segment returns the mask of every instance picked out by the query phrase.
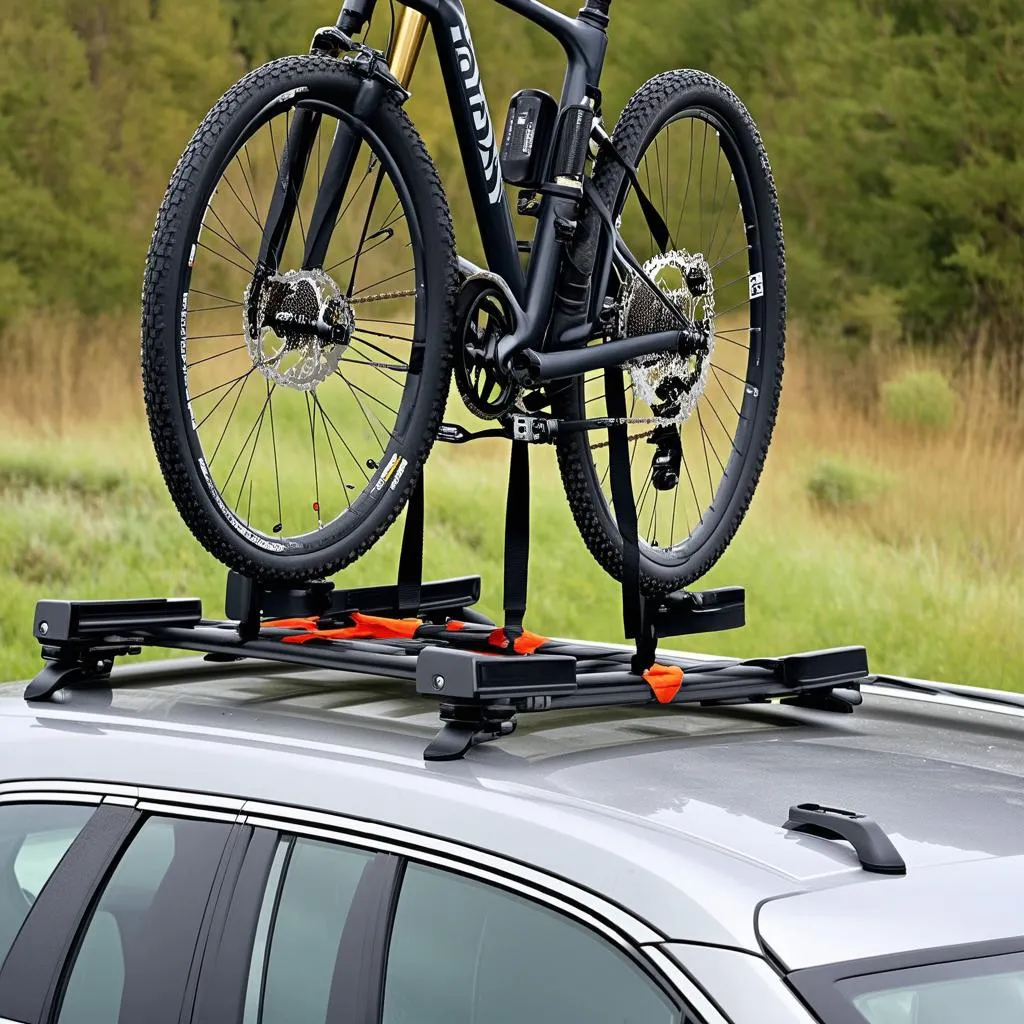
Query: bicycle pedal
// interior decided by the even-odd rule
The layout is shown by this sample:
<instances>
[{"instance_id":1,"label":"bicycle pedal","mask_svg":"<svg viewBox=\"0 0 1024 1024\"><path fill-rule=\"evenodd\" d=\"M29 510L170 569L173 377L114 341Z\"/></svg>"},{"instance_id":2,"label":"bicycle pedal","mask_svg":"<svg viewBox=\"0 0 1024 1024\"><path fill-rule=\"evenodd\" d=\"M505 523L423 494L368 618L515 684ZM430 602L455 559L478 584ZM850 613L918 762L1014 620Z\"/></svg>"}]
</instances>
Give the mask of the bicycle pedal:
<instances>
[{"instance_id":1,"label":"bicycle pedal","mask_svg":"<svg viewBox=\"0 0 1024 1024\"><path fill-rule=\"evenodd\" d=\"M528 443L552 443L558 431L558 421L554 419L517 414L512 416L512 440L517 441L524 441Z\"/></svg>"}]
</instances>

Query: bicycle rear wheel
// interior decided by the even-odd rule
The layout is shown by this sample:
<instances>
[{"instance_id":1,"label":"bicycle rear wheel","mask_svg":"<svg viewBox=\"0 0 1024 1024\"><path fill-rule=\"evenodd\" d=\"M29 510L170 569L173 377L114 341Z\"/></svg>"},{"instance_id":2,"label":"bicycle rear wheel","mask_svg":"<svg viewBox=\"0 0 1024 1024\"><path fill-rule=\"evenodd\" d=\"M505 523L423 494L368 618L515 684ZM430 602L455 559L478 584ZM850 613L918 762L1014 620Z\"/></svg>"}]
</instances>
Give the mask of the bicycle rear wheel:
<instances>
[{"instance_id":1,"label":"bicycle rear wheel","mask_svg":"<svg viewBox=\"0 0 1024 1024\"><path fill-rule=\"evenodd\" d=\"M158 459L172 497L193 534L214 556L240 572L272 583L329 576L365 553L396 518L417 479L441 423L450 381L451 319L458 272L450 214L436 169L403 109L389 96L363 123L350 114L360 81L342 62L320 57L288 57L255 70L232 88L207 116L180 160L158 216L147 265L143 299L142 363L147 411ZM279 183L279 168L294 160L289 133L300 110L316 127L284 249L269 275L256 273L265 226ZM360 138L354 167L337 211L325 257L308 268L306 236L335 135L345 125Z\"/></svg>"},{"instance_id":2,"label":"bicycle rear wheel","mask_svg":"<svg viewBox=\"0 0 1024 1024\"><path fill-rule=\"evenodd\" d=\"M706 324L706 352L689 357L639 359L623 368L632 479L637 506L643 591L651 596L682 588L704 575L724 553L751 502L770 442L782 383L785 323L785 265L781 220L770 168L755 124L731 90L710 76L696 71L671 71L648 81L630 100L615 130L613 141L662 217L672 237L666 250L657 245L621 166L611 158L598 160L593 183L620 223L620 234L653 280L689 319ZM614 578L622 578L622 545L613 510L606 434L567 434L557 443L561 477L579 530L592 554ZM608 286L617 311L619 336L632 336L667 328L660 305L626 268ZM554 415L565 420L608 415L602 371L567 383L552 392Z\"/></svg>"}]
</instances>

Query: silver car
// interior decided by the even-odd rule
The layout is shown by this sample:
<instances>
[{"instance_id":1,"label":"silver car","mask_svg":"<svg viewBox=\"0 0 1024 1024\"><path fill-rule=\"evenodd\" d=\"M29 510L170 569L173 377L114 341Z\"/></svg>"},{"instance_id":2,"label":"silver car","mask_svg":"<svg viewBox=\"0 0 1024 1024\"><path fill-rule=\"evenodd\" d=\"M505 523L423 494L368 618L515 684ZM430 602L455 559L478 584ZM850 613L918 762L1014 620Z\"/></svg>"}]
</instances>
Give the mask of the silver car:
<instances>
[{"instance_id":1,"label":"silver car","mask_svg":"<svg viewBox=\"0 0 1024 1024\"><path fill-rule=\"evenodd\" d=\"M925 687L865 686L865 702L851 715L776 703L724 707L581 710L526 717L514 736L484 745L463 761L425 763L423 745L436 729L436 708L399 682L243 662L221 665L191 660L115 668L112 687L63 690L51 704L27 704L18 685L0 688L0 1017L21 1024L378 1024L717 1024L855 1024L1022 1024L1024 1006L1024 712L1011 695Z\"/></svg>"}]
</instances>

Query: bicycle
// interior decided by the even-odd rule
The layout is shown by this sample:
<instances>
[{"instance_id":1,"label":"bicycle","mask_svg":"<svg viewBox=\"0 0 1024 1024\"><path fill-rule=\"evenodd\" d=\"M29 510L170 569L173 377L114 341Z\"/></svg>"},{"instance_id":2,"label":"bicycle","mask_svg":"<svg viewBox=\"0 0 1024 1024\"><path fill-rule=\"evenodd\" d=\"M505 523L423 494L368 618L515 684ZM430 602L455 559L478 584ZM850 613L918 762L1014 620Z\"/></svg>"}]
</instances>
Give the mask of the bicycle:
<instances>
[{"instance_id":1,"label":"bicycle","mask_svg":"<svg viewBox=\"0 0 1024 1024\"><path fill-rule=\"evenodd\" d=\"M731 89L701 71L669 71L646 82L630 100L611 135L603 127L600 81L607 48L611 0L587 0L575 19L533 0L497 0L557 38L567 55L561 101L533 89L515 94L501 140L495 136L461 0L407 0L383 52L357 40L372 18L377 0L347 0L335 25L317 30L309 54L278 59L245 75L211 110L184 151L160 208L147 263L143 296L142 361L146 405L156 453L172 497L193 534L214 556L250 578L281 584L330 576L365 553L393 523L414 490L435 439L464 440L465 428L443 422L451 377L470 411L516 442L554 442L567 498L589 551L612 576L623 577L623 546L609 461L618 436L628 447L639 529L641 586L648 596L675 591L705 574L726 549L750 504L770 442L781 389L785 326L785 258L775 186L757 127ZM438 172L403 105L427 28L432 30L487 264L483 269L458 256L448 203ZM505 185L520 188L516 212L537 222L531 242L518 242Z\"/></svg>"}]
</instances>

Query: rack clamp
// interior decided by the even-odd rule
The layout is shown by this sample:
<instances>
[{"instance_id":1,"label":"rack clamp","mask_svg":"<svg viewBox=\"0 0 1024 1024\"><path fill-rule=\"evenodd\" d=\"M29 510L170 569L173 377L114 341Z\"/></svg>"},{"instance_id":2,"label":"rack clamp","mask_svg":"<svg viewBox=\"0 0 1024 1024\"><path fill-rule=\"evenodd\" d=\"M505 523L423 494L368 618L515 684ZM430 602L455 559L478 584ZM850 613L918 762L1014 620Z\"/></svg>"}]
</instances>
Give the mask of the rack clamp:
<instances>
[{"instance_id":1,"label":"rack clamp","mask_svg":"<svg viewBox=\"0 0 1024 1024\"><path fill-rule=\"evenodd\" d=\"M572 694L578 691L576 658L571 656L535 654L528 657L490 656L451 648L425 648L418 656L416 667L416 692L440 699L441 729L424 751L425 761L460 760L475 744L509 735L515 730L517 712L548 710L553 697Z\"/></svg>"},{"instance_id":2,"label":"rack clamp","mask_svg":"<svg viewBox=\"0 0 1024 1024\"><path fill-rule=\"evenodd\" d=\"M32 702L48 701L60 690L71 684L85 685L102 684L108 679L116 656L139 654L150 629L198 625L202 618L201 603L196 599L154 599L117 601L41 601L37 603L32 632L41 646L41 654L46 663L26 689L25 700Z\"/></svg>"}]
</instances>

